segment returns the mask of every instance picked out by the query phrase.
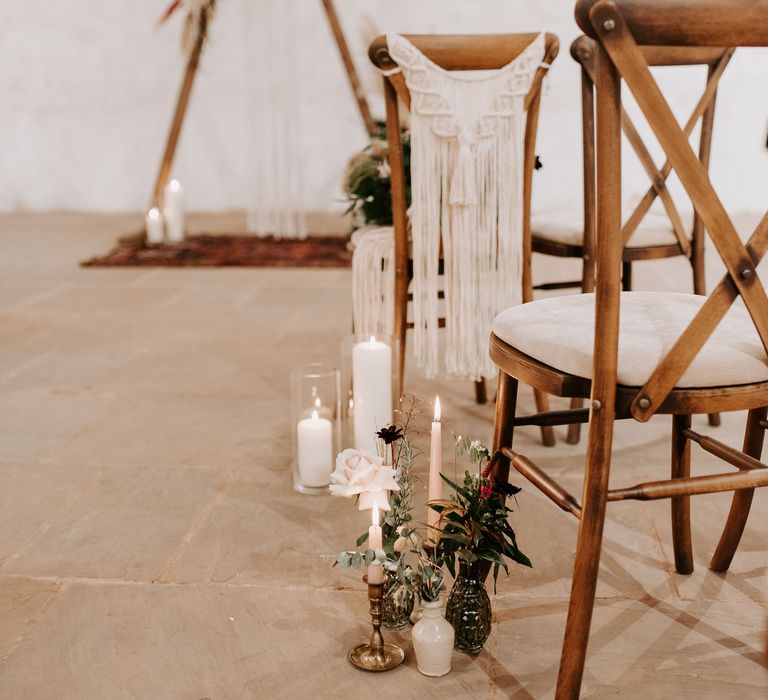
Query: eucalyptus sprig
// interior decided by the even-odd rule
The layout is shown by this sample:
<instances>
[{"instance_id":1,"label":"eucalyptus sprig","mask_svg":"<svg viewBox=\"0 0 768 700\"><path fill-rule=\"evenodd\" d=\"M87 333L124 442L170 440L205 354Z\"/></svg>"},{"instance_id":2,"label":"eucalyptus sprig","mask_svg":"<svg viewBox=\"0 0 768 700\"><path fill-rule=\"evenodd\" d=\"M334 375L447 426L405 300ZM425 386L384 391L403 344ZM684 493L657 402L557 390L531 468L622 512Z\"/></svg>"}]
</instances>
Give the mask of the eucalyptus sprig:
<instances>
[{"instance_id":1,"label":"eucalyptus sprig","mask_svg":"<svg viewBox=\"0 0 768 700\"><path fill-rule=\"evenodd\" d=\"M441 563L436 557L434 553L431 556L421 549L418 567L419 585L420 596L423 601L430 602L439 601L441 592L445 590L444 573Z\"/></svg>"},{"instance_id":2,"label":"eucalyptus sprig","mask_svg":"<svg viewBox=\"0 0 768 700\"><path fill-rule=\"evenodd\" d=\"M375 562L384 566L387 561L387 556L383 549L367 549L363 551L343 551L336 555L333 566L337 565L345 569L353 568L358 570L362 565L369 566Z\"/></svg>"}]
</instances>

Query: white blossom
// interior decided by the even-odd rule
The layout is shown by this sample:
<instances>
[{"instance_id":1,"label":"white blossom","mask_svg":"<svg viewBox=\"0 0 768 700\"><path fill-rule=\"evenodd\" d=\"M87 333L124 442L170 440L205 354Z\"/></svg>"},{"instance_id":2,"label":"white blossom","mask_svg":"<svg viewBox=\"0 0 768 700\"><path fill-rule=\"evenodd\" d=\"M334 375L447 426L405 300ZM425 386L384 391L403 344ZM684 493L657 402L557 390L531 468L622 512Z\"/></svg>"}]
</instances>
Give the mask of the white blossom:
<instances>
[{"instance_id":1,"label":"white blossom","mask_svg":"<svg viewBox=\"0 0 768 700\"><path fill-rule=\"evenodd\" d=\"M359 507L363 509L372 507L375 501L383 511L390 508L386 491L391 490L399 490L399 486L396 480L396 471L392 468L384 465L381 457L372 455L364 451L352 449L346 449L337 456L335 469L331 476L331 484L329 488L333 495L348 496L361 495Z\"/></svg>"}]
</instances>

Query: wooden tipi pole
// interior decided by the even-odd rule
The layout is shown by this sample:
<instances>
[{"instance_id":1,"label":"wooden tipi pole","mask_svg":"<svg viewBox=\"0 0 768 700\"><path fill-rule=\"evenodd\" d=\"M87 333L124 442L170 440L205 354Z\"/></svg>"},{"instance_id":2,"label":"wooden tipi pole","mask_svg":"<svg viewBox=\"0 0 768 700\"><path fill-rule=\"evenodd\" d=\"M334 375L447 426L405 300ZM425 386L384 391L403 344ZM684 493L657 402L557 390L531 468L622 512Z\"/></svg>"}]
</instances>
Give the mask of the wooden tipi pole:
<instances>
[{"instance_id":1,"label":"wooden tipi pole","mask_svg":"<svg viewBox=\"0 0 768 700\"><path fill-rule=\"evenodd\" d=\"M322 0L323 5L348 78L354 96L365 128L369 135L373 136L376 130L376 126L365 98L361 83L352 59L351 54L334 6L333 0Z\"/></svg>"},{"instance_id":2,"label":"wooden tipi pole","mask_svg":"<svg viewBox=\"0 0 768 700\"><path fill-rule=\"evenodd\" d=\"M199 31L188 60L177 100L173 117L154 187L151 206L160 207L164 188L169 179L182 125L185 117L194 80L196 75L203 46L206 40L207 29Z\"/></svg>"}]
</instances>

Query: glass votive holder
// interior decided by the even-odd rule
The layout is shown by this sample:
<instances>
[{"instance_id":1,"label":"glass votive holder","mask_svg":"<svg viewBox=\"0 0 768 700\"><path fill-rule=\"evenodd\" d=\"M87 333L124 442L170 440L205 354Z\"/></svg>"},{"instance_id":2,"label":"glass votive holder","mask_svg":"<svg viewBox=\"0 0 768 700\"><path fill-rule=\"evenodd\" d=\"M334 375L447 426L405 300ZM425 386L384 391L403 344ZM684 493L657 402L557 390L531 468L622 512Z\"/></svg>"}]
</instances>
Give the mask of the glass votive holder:
<instances>
[{"instance_id":1,"label":"glass votive holder","mask_svg":"<svg viewBox=\"0 0 768 700\"><path fill-rule=\"evenodd\" d=\"M291 373L291 413L293 444L293 483L295 490L305 494L315 494L328 493L328 487L336 456L340 450L341 426L340 387L340 371L336 368L325 364L313 363L294 368Z\"/></svg>"},{"instance_id":2,"label":"glass votive holder","mask_svg":"<svg viewBox=\"0 0 768 700\"><path fill-rule=\"evenodd\" d=\"M392 424L395 418L395 411L399 404L400 381L399 376L399 339L392 336L372 336L368 334L353 334L343 340L341 350L341 384L343 423L343 445L365 451L377 455L377 441L375 435L377 431Z\"/></svg>"}]
</instances>

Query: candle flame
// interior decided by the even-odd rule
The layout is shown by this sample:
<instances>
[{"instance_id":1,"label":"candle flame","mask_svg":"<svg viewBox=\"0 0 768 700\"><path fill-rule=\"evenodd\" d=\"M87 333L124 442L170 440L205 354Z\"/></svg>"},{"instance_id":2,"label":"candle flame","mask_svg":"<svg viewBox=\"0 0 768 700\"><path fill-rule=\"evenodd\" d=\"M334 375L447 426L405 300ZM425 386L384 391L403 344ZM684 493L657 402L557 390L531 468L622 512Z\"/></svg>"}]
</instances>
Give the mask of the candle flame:
<instances>
[{"instance_id":1,"label":"candle flame","mask_svg":"<svg viewBox=\"0 0 768 700\"><path fill-rule=\"evenodd\" d=\"M371 345L375 345L376 344L376 340L374 335L371 335L370 340L371 341L369 341Z\"/></svg>"},{"instance_id":2,"label":"candle flame","mask_svg":"<svg viewBox=\"0 0 768 700\"><path fill-rule=\"evenodd\" d=\"M316 409L320 409L322 405L319 397L316 397L314 403L314 405Z\"/></svg>"},{"instance_id":3,"label":"candle flame","mask_svg":"<svg viewBox=\"0 0 768 700\"><path fill-rule=\"evenodd\" d=\"M440 422L441 418L441 409L439 397L440 396L436 396L435 400L434 409L434 422Z\"/></svg>"},{"instance_id":4,"label":"candle flame","mask_svg":"<svg viewBox=\"0 0 768 700\"><path fill-rule=\"evenodd\" d=\"M175 178L170 181L169 186L172 191L179 191L180 187L180 182L176 179Z\"/></svg>"},{"instance_id":5,"label":"candle flame","mask_svg":"<svg viewBox=\"0 0 768 700\"><path fill-rule=\"evenodd\" d=\"M317 421L319 419L319 415L317 410L313 410L312 413L311 417L313 421Z\"/></svg>"},{"instance_id":6,"label":"candle flame","mask_svg":"<svg viewBox=\"0 0 768 700\"><path fill-rule=\"evenodd\" d=\"M372 525L377 526L379 525L379 507L378 503L374 502L372 509Z\"/></svg>"},{"instance_id":7,"label":"candle flame","mask_svg":"<svg viewBox=\"0 0 768 700\"><path fill-rule=\"evenodd\" d=\"M160 218L160 212L158 208L154 207L149 210L148 214L151 219L156 220Z\"/></svg>"}]
</instances>

